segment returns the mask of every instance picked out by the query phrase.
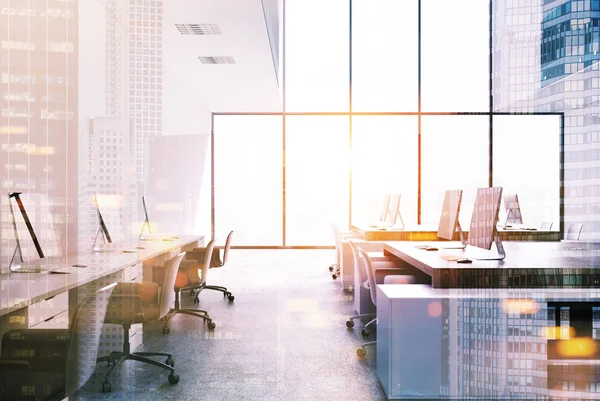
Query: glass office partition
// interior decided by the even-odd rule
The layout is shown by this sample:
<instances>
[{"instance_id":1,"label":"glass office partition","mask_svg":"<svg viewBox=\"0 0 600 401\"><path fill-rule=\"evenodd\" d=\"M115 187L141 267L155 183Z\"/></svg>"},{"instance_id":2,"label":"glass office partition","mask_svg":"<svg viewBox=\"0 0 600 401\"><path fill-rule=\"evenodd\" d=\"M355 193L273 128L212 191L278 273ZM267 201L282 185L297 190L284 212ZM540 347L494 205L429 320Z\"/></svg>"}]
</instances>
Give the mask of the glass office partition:
<instances>
[{"instance_id":1,"label":"glass office partition","mask_svg":"<svg viewBox=\"0 0 600 401\"><path fill-rule=\"evenodd\" d=\"M560 224L560 198L559 194L560 186L560 140L561 130L560 115L526 115L524 116L494 116L493 171L493 178L494 186L502 186L504 195L509 194L517 194L524 225L534 227L539 229L544 222L552 222L552 229L558 232ZM501 206L500 221L503 222L506 215L505 206Z\"/></svg>"},{"instance_id":2,"label":"glass office partition","mask_svg":"<svg viewBox=\"0 0 600 401\"><path fill-rule=\"evenodd\" d=\"M215 235L220 237L231 230L236 231L235 246L243 245L278 246L282 244L283 181L282 176L282 116L215 116L214 131L214 193Z\"/></svg>"},{"instance_id":3,"label":"glass office partition","mask_svg":"<svg viewBox=\"0 0 600 401\"><path fill-rule=\"evenodd\" d=\"M349 182L349 116L287 116L286 128L286 245L333 245L334 243L329 222L336 222L343 231L348 227L349 214L348 210Z\"/></svg>"},{"instance_id":4,"label":"glass office partition","mask_svg":"<svg viewBox=\"0 0 600 401\"><path fill-rule=\"evenodd\" d=\"M286 39L285 69L286 75L286 107L288 112L318 112L349 111L349 91L348 87L349 75L349 2L345 0L286 0Z\"/></svg>"},{"instance_id":5,"label":"glass office partition","mask_svg":"<svg viewBox=\"0 0 600 401\"><path fill-rule=\"evenodd\" d=\"M442 208L445 190L450 189L463 189L462 203L459 218L461 227L468 229L470 222L477 188L488 187L489 167L489 116L463 116L453 115L451 116L423 116L422 121L422 223L437 226Z\"/></svg>"},{"instance_id":6,"label":"glass office partition","mask_svg":"<svg viewBox=\"0 0 600 401\"><path fill-rule=\"evenodd\" d=\"M354 116L352 126L352 225L376 224L379 219L379 213L384 194L395 193L401 193L400 211L405 224L417 224L417 188L418 184L417 135L417 116Z\"/></svg>"},{"instance_id":7,"label":"glass office partition","mask_svg":"<svg viewBox=\"0 0 600 401\"><path fill-rule=\"evenodd\" d=\"M417 111L418 86L418 47L417 12L418 1L405 2L394 0L352 0L352 106L354 112L387 111Z\"/></svg>"},{"instance_id":8,"label":"glass office partition","mask_svg":"<svg viewBox=\"0 0 600 401\"><path fill-rule=\"evenodd\" d=\"M422 75L422 111L489 111L489 2L478 0L460 0L456 1L434 0L421 0L422 16L422 57L421 61Z\"/></svg>"}]
</instances>

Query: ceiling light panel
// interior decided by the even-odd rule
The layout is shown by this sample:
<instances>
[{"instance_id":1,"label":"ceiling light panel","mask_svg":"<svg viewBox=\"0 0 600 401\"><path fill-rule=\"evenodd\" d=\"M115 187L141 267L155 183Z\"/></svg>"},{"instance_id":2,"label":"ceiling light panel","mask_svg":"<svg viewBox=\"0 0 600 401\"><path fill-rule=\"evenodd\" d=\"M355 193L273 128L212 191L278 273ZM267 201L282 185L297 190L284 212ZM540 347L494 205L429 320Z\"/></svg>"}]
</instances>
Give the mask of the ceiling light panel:
<instances>
[{"instance_id":1,"label":"ceiling light panel","mask_svg":"<svg viewBox=\"0 0 600 401\"><path fill-rule=\"evenodd\" d=\"M235 61L233 57L229 56L200 56L198 57L202 64L235 64Z\"/></svg>"},{"instance_id":2,"label":"ceiling light panel","mask_svg":"<svg viewBox=\"0 0 600 401\"><path fill-rule=\"evenodd\" d=\"M179 32L183 35L212 35L221 34L221 30L217 24L175 24L175 25Z\"/></svg>"}]
</instances>

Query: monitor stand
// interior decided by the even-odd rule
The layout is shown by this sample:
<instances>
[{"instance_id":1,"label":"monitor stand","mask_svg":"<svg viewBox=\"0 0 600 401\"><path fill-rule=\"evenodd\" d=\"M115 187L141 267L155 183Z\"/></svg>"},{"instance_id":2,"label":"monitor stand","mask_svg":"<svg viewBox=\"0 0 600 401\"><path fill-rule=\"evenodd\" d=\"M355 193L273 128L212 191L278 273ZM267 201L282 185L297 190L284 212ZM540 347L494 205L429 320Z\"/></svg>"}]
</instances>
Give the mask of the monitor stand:
<instances>
[{"instance_id":1,"label":"monitor stand","mask_svg":"<svg viewBox=\"0 0 600 401\"><path fill-rule=\"evenodd\" d=\"M439 246L439 248L444 249L465 249L467 244L466 240L465 240L463 232L459 222L457 221L456 227L456 231L458 232L461 245L459 246L454 246L450 245L446 246Z\"/></svg>"},{"instance_id":2,"label":"monitor stand","mask_svg":"<svg viewBox=\"0 0 600 401\"><path fill-rule=\"evenodd\" d=\"M109 251L104 249L98 248L96 247L96 243L100 234L102 230L102 227L100 226L99 225L95 239L92 245L92 251L95 252L104 252ZM102 236L104 239L105 244L109 243L107 242L105 237L104 234Z\"/></svg>"},{"instance_id":3,"label":"monitor stand","mask_svg":"<svg viewBox=\"0 0 600 401\"><path fill-rule=\"evenodd\" d=\"M495 245L496 245L498 256L492 257L478 257L472 259L476 260L504 260L506 256L506 253L504 249L498 232L496 226L494 226L493 231L493 237Z\"/></svg>"},{"instance_id":4,"label":"monitor stand","mask_svg":"<svg viewBox=\"0 0 600 401\"><path fill-rule=\"evenodd\" d=\"M403 219L401 215L400 210L398 210L395 221L399 221L400 222L400 226L397 226L395 222L390 228L398 230L403 230L405 229L405 225Z\"/></svg>"}]
</instances>

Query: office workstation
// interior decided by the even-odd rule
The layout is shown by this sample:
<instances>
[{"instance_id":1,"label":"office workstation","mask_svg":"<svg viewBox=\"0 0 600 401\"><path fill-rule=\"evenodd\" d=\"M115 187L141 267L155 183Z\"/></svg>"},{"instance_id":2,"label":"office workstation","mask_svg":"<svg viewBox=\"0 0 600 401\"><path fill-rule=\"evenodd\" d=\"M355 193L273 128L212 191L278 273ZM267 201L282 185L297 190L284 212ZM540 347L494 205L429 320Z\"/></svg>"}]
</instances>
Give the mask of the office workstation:
<instances>
[{"instance_id":1,"label":"office workstation","mask_svg":"<svg viewBox=\"0 0 600 401\"><path fill-rule=\"evenodd\" d=\"M599 399L600 237L597 106L599 47L597 2L548 1L538 4L496 1L370 0L84 1L0 2L0 400L193 399L236 400L555 399Z\"/></svg>"}]
</instances>

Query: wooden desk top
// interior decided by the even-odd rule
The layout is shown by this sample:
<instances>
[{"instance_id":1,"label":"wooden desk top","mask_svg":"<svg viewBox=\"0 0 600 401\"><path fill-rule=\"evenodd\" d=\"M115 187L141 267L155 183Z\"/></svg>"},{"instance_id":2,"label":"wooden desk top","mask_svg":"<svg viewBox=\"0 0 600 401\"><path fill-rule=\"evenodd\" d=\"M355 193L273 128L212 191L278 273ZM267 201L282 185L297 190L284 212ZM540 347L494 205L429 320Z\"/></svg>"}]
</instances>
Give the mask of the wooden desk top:
<instances>
[{"instance_id":1,"label":"wooden desk top","mask_svg":"<svg viewBox=\"0 0 600 401\"><path fill-rule=\"evenodd\" d=\"M104 252L84 251L64 257L49 258L32 262L31 266L42 263L55 269L64 268L70 274L30 273L8 273L0 274L0 315L5 315L11 312L85 284L95 280L187 245L203 240L203 236L182 236L172 241L164 241L160 240L146 241L132 240L128 242L117 244L110 244L106 248L111 250ZM87 267L71 267L75 264L87 265ZM132 253L124 253L123 250L132 250ZM136 245L146 249L135 249Z\"/></svg>"},{"instance_id":2,"label":"wooden desk top","mask_svg":"<svg viewBox=\"0 0 600 401\"><path fill-rule=\"evenodd\" d=\"M536 288L600 288L600 243L562 242L503 242L507 257L503 261L491 260L477 260L477 258L493 257L497 255L494 247L489 251L469 246L464 249L442 249L444 242L426 242L441 249L437 251L428 251L415 247L426 243L398 241L384 243L384 251L401 259L432 277L432 287L437 288L517 288L521 287ZM474 261L469 264L460 264L440 258L443 255L455 255L461 258L468 258Z\"/></svg>"},{"instance_id":3,"label":"wooden desk top","mask_svg":"<svg viewBox=\"0 0 600 401\"><path fill-rule=\"evenodd\" d=\"M372 241L438 241L437 232L437 226L431 225L408 225L403 229L393 228L395 227L379 228L374 226L362 225L357 226L352 226L352 230L363 234L365 240ZM557 231L519 229L505 229L497 228L502 241L560 241L562 237L561 232ZM464 239L468 238L468 231L463 231ZM455 232L455 239L458 239L458 234Z\"/></svg>"},{"instance_id":4,"label":"wooden desk top","mask_svg":"<svg viewBox=\"0 0 600 401\"><path fill-rule=\"evenodd\" d=\"M577 302L600 302L600 290L596 289L552 288L514 288L462 289L454 288L450 289L436 288L423 284L379 284L377 288L389 299L428 299L432 298L447 299L518 299L544 300L546 302L551 302L555 300Z\"/></svg>"}]
</instances>

